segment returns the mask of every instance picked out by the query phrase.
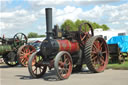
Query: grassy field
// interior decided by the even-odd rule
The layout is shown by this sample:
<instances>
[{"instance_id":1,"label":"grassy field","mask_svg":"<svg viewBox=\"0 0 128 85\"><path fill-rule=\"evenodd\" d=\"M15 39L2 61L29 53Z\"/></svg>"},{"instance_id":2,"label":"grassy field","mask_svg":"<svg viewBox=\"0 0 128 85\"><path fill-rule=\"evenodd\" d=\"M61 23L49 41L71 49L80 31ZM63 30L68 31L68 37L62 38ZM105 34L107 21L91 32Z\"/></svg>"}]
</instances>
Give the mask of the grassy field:
<instances>
[{"instance_id":1,"label":"grassy field","mask_svg":"<svg viewBox=\"0 0 128 85\"><path fill-rule=\"evenodd\" d=\"M107 68L110 69L108 68L115 69L121 69L128 70L128 61L124 61L126 62L122 64L115 63L117 64L108 64Z\"/></svg>"}]
</instances>

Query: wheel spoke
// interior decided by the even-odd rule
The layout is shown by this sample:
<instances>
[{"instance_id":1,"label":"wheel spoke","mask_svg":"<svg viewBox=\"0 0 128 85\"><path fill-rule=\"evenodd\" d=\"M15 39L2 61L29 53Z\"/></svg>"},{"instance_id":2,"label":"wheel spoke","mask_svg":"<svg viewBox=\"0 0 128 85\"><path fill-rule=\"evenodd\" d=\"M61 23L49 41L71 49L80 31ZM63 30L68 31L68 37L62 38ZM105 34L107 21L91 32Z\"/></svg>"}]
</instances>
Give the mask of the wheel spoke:
<instances>
[{"instance_id":1,"label":"wheel spoke","mask_svg":"<svg viewBox=\"0 0 128 85\"><path fill-rule=\"evenodd\" d=\"M97 54L97 52L96 51L92 51L92 54Z\"/></svg>"},{"instance_id":2,"label":"wheel spoke","mask_svg":"<svg viewBox=\"0 0 128 85\"><path fill-rule=\"evenodd\" d=\"M39 67L39 70L41 74L41 67Z\"/></svg>"},{"instance_id":3,"label":"wheel spoke","mask_svg":"<svg viewBox=\"0 0 128 85\"><path fill-rule=\"evenodd\" d=\"M97 59L96 58L93 62L93 64L95 67L97 63Z\"/></svg>"},{"instance_id":4,"label":"wheel spoke","mask_svg":"<svg viewBox=\"0 0 128 85\"><path fill-rule=\"evenodd\" d=\"M63 68L63 71L65 71L65 74L68 72L66 68Z\"/></svg>"},{"instance_id":5,"label":"wheel spoke","mask_svg":"<svg viewBox=\"0 0 128 85\"><path fill-rule=\"evenodd\" d=\"M108 53L107 52L107 51L103 51L102 54Z\"/></svg>"},{"instance_id":6,"label":"wheel spoke","mask_svg":"<svg viewBox=\"0 0 128 85\"><path fill-rule=\"evenodd\" d=\"M24 62L23 63L25 64L27 60L25 59L27 58L24 58Z\"/></svg>"},{"instance_id":7,"label":"wheel spoke","mask_svg":"<svg viewBox=\"0 0 128 85\"><path fill-rule=\"evenodd\" d=\"M59 73L62 75L63 74L63 70L61 69L59 69Z\"/></svg>"},{"instance_id":8,"label":"wheel spoke","mask_svg":"<svg viewBox=\"0 0 128 85\"><path fill-rule=\"evenodd\" d=\"M23 63L25 59L24 57L21 61Z\"/></svg>"},{"instance_id":9,"label":"wheel spoke","mask_svg":"<svg viewBox=\"0 0 128 85\"><path fill-rule=\"evenodd\" d=\"M68 60L67 57L64 61L65 64Z\"/></svg>"},{"instance_id":10,"label":"wheel spoke","mask_svg":"<svg viewBox=\"0 0 128 85\"><path fill-rule=\"evenodd\" d=\"M84 35L81 40L82 41L85 39L86 35Z\"/></svg>"},{"instance_id":11,"label":"wheel spoke","mask_svg":"<svg viewBox=\"0 0 128 85\"><path fill-rule=\"evenodd\" d=\"M20 54L24 54L24 51L21 51Z\"/></svg>"},{"instance_id":12,"label":"wheel spoke","mask_svg":"<svg viewBox=\"0 0 128 85\"><path fill-rule=\"evenodd\" d=\"M96 45L94 43L93 46L95 49L96 52L98 49Z\"/></svg>"},{"instance_id":13,"label":"wheel spoke","mask_svg":"<svg viewBox=\"0 0 128 85\"><path fill-rule=\"evenodd\" d=\"M22 40L23 35L22 34L20 39Z\"/></svg>"},{"instance_id":14,"label":"wheel spoke","mask_svg":"<svg viewBox=\"0 0 128 85\"><path fill-rule=\"evenodd\" d=\"M94 56L92 59L93 62L97 57L98 56Z\"/></svg>"},{"instance_id":15,"label":"wheel spoke","mask_svg":"<svg viewBox=\"0 0 128 85\"><path fill-rule=\"evenodd\" d=\"M104 65L105 61L101 58L100 59L101 65Z\"/></svg>"},{"instance_id":16,"label":"wheel spoke","mask_svg":"<svg viewBox=\"0 0 128 85\"><path fill-rule=\"evenodd\" d=\"M101 57L104 61L104 56L102 56Z\"/></svg>"},{"instance_id":17,"label":"wheel spoke","mask_svg":"<svg viewBox=\"0 0 128 85\"><path fill-rule=\"evenodd\" d=\"M31 54L36 51L34 50L33 50L29 52L31 53L29 54Z\"/></svg>"},{"instance_id":18,"label":"wheel spoke","mask_svg":"<svg viewBox=\"0 0 128 85\"><path fill-rule=\"evenodd\" d=\"M100 49L102 52L102 47L103 43L102 41L100 45Z\"/></svg>"}]
</instances>

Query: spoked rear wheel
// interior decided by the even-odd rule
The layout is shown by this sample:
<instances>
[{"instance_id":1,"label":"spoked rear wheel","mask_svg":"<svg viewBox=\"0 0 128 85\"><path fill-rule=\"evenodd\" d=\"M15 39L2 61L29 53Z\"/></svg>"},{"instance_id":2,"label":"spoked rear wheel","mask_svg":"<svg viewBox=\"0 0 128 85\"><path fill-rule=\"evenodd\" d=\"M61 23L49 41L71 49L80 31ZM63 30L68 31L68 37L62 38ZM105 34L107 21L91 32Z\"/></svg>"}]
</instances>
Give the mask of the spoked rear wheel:
<instances>
[{"instance_id":1,"label":"spoked rear wheel","mask_svg":"<svg viewBox=\"0 0 128 85\"><path fill-rule=\"evenodd\" d=\"M25 45L21 46L18 50L17 54L18 56L18 60L21 65L26 67L27 65L28 67L28 61L31 54L36 51L35 47L34 47L30 45Z\"/></svg>"},{"instance_id":2,"label":"spoked rear wheel","mask_svg":"<svg viewBox=\"0 0 128 85\"><path fill-rule=\"evenodd\" d=\"M47 68L47 66L42 65L43 59L43 57L38 55L38 52L35 52L30 56L28 64L28 68L30 75L34 78L38 78L42 77L45 73Z\"/></svg>"},{"instance_id":3,"label":"spoked rear wheel","mask_svg":"<svg viewBox=\"0 0 128 85\"><path fill-rule=\"evenodd\" d=\"M90 71L94 72L98 73L96 72L100 72L104 71L104 70L108 63L108 50L107 45L104 39L98 36L94 36L96 37L91 37L87 42L84 50L85 58L86 63L88 68L89 68Z\"/></svg>"},{"instance_id":4,"label":"spoked rear wheel","mask_svg":"<svg viewBox=\"0 0 128 85\"><path fill-rule=\"evenodd\" d=\"M56 73L57 73L58 78L62 80L62 79L66 79L69 78L69 77L72 72L72 60L71 56L68 52L64 51L62 51L58 53L55 59L54 65Z\"/></svg>"}]
</instances>

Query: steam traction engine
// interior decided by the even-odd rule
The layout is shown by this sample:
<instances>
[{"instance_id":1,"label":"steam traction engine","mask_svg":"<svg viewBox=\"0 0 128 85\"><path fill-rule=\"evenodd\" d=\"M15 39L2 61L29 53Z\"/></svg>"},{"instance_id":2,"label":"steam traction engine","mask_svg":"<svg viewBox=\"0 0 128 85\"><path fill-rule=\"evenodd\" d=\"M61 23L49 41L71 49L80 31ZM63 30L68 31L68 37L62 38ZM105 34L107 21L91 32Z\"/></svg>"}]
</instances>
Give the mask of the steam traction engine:
<instances>
[{"instance_id":1,"label":"steam traction engine","mask_svg":"<svg viewBox=\"0 0 128 85\"><path fill-rule=\"evenodd\" d=\"M14 66L18 65L17 56L17 51L20 46L27 43L27 38L25 34L21 33L16 33L18 34L15 34L13 38L3 38L5 37L1 38L0 36L0 44L1 42L0 47L0 56L2 56L4 60L5 63L10 66Z\"/></svg>"},{"instance_id":2,"label":"steam traction engine","mask_svg":"<svg viewBox=\"0 0 128 85\"><path fill-rule=\"evenodd\" d=\"M88 23L85 23L81 24L77 31L60 30L58 27L59 26L55 26L53 30L52 27L52 9L50 8L46 8L46 20L47 34L46 38L42 43L39 50L35 52L30 56L28 64L28 68L30 73L33 78L38 78L44 75L46 71L47 67L49 67L49 69L54 68L59 79L67 79L70 75L73 72L71 71L75 69L79 70L83 66L81 65L86 64L90 71L95 73L104 71L105 68L108 62L108 50L107 45L104 39L98 36L92 36L94 35L92 26ZM82 29L83 25L88 26L90 30L88 31L87 32L86 27L84 31L82 31Z\"/></svg>"}]
</instances>

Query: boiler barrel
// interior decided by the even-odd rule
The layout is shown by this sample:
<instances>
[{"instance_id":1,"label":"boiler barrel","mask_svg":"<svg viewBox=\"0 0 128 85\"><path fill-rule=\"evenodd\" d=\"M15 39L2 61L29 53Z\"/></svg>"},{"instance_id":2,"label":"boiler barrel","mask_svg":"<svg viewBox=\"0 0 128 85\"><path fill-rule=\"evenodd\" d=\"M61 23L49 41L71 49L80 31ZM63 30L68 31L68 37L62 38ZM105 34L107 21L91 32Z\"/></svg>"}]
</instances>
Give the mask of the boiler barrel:
<instances>
[{"instance_id":1,"label":"boiler barrel","mask_svg":"<svg viewBox=\"0 0 128 85\"><path fill-rule=\"evenodd\" d=\"M46 56L56 55L56 53L58 53L60 51L68 51L70 53L74 53L79 51L80 49L78 42L72 42L68 40L64 39L66 40L59 40L53 39L47 40L47 39L42 42L40 50L41 50L42 55L48 55Z\"/></svg>"},{"instance_id":2,"label":"boiler barrel","mask_svg":"<svg viewBox=\"0 0 128 85\"><path fill-rule=\"evenodd\" d=\"M68 40L57 40L57 42L59 46L59 51L67 51L71 53L72 53L76 52L80 50L78 42L72 42Z\"/></svg>"},{"instance_id":3,"label":"boiler barrel","mask_svg":"<svg viewBox=\"0 0 128 85\"><path fill-rule=\"evenodd\" d=\"M0 45L0 55L2 55L7 52L12 50L10 45Z\"/></svg>"}]
</instances>

